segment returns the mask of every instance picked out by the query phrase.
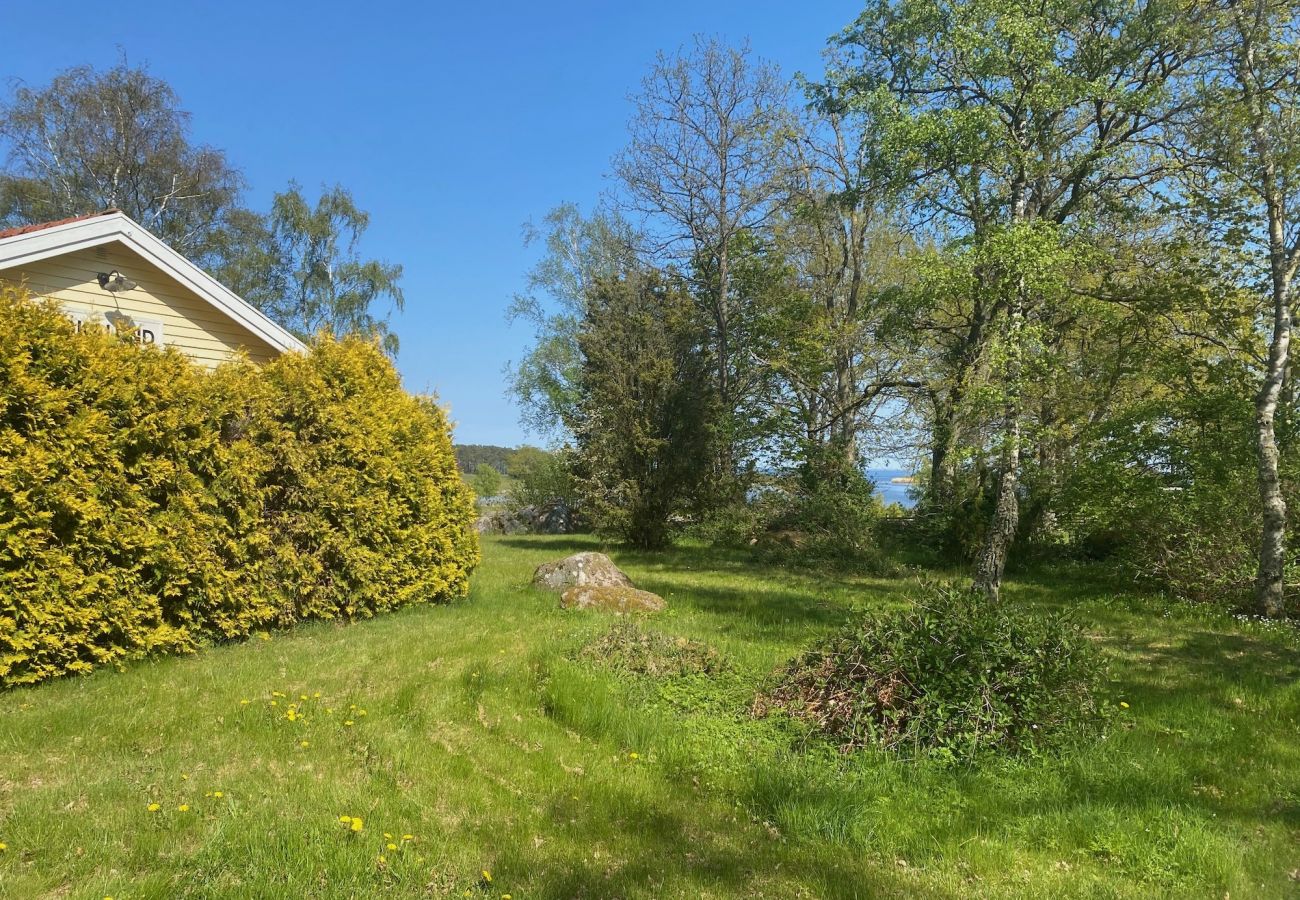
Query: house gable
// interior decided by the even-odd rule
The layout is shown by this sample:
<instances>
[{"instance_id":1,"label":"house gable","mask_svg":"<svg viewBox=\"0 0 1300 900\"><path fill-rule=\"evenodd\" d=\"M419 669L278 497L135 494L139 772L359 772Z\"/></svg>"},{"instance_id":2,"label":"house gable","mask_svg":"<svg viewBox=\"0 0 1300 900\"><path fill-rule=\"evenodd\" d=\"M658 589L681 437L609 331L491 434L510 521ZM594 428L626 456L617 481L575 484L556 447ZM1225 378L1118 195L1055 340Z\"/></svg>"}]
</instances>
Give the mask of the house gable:
<instances>
[{"instance_id":1,"label":"house gable","mask_svg":"<svg viewBox=\"0 0 1300 900\"><path fill-rule=\"evenodd\" d=\"M158 324L162 344L176 347L198 364L212 368L242 352L257 362L267 361L282 352L304 350L300 341L121 213L111 213L0 234L0 280L24 284L33 294L57 300L76 319L124 316L134 324ZM101 288L97 274L116 270L138 285L134 289L114 294Z\"/></svg>"}]
</instances>

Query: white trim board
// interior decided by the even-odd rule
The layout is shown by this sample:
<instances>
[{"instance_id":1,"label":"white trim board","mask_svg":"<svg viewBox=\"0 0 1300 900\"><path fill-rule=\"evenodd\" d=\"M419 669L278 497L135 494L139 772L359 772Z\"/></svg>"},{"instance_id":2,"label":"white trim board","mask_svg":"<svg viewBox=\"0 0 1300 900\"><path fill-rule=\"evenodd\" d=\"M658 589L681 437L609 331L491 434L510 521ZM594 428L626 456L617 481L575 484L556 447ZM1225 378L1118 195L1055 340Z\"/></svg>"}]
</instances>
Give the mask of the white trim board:
<instances>
[{"instance_id":1,"label":"white trim board","mask_svg":"<svg viewBox=\"0 0 1300 900\"><path fill-rule=\"evenodd\" d=\"M0 270L13 268L76 251L116 242L130 249L281 352L306 351L305 345L292 334L121 212L113 212L0 239Z\"/></svg>"}]
</instances>

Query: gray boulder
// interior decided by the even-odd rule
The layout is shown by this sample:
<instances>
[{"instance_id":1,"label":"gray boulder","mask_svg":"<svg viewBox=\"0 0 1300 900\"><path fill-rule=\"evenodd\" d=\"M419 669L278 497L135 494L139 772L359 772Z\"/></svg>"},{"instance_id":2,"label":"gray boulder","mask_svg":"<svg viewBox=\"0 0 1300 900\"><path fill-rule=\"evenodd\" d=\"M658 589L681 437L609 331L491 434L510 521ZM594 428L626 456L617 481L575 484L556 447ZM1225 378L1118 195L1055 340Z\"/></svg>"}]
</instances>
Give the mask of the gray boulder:
<instances>
[{"instance_id":1,"label":"gray boulder","mask_svg":"<svg viewBox=\"0 0 1300 900\"><path fill-rule=\"evenodd\" d=\"M480 516L476 521L476 530L482 534L502 534L506 535L523 534L529 531L528 523L508 511L502 510L497 510Z\"/></svg>"},{"instance_id":2,"label":"gray boulder","mask_svg":"<svg viewBox=\"0 0 1300 900\"><path fill-rule=\"evenodd\" d=\"M633 587L631 580L605 554L594 552L582 552L551 563L545 563L536 569L533 578L533 585L544 589L562 592L572 587Z\"/></svg>"}]
</instances>

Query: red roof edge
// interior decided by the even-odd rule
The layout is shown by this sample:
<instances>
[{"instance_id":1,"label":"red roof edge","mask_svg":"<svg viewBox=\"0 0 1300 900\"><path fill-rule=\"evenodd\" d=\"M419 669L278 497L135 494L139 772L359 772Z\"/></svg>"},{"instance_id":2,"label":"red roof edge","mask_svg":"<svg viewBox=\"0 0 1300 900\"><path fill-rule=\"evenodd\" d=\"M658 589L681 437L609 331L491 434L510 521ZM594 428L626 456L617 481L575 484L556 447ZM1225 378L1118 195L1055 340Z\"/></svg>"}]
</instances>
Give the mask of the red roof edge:
<instances>
[{"instance_id":1,"label":"red roof edge","mask_svg":"<svg viewBox=\"0 0 1300 900\"><path fill-rule=\"evenodd\" d=\"M86 214L49 222L19 226L5 230L0 230L0 240L27 234L81 221L121 212L115 207L98 212Z\"/></svg>"}]
</instances>

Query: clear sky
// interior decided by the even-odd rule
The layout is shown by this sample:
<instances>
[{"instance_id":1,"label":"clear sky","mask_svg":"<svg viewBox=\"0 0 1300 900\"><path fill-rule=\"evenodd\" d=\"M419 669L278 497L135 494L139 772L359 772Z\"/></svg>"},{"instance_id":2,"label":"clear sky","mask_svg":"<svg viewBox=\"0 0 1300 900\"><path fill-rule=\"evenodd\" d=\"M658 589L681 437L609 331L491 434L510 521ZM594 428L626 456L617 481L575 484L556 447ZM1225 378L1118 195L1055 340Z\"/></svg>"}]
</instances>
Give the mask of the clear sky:
<instances>
[{"instance_id":1,"label":"clear sky","mask_svg":"<svg viewBox=\"0 0 1300 900\"><path fill-rule=\"evenodd\" d=\"M675 50L698 33L749 41L757 53L779 64L786 74L819 74L825 41L851 21L860 9L853 2L668 0L649 2L470 3L354 2L74 0L0 0L0 34L8 35L0 61L2 75L40 86L61 69L78 64L113 65L122 53L172 84L193 116L194 138L225 150L249 181L251 206L265 210L273 193L295 178L309 191L338 181L372 217L362 252L405 266L406 311L392 320L402 345L398 363L409 389L436 391L452 411L458 442L514 445L529 440L505 391L502 370L529 342L525 325L507 326L503 313L534 258L521 244L521 225L566 200L589 208L605 189L609 160L624 143L628 101L658 50Z\"/></svg>"}]
</instances>

